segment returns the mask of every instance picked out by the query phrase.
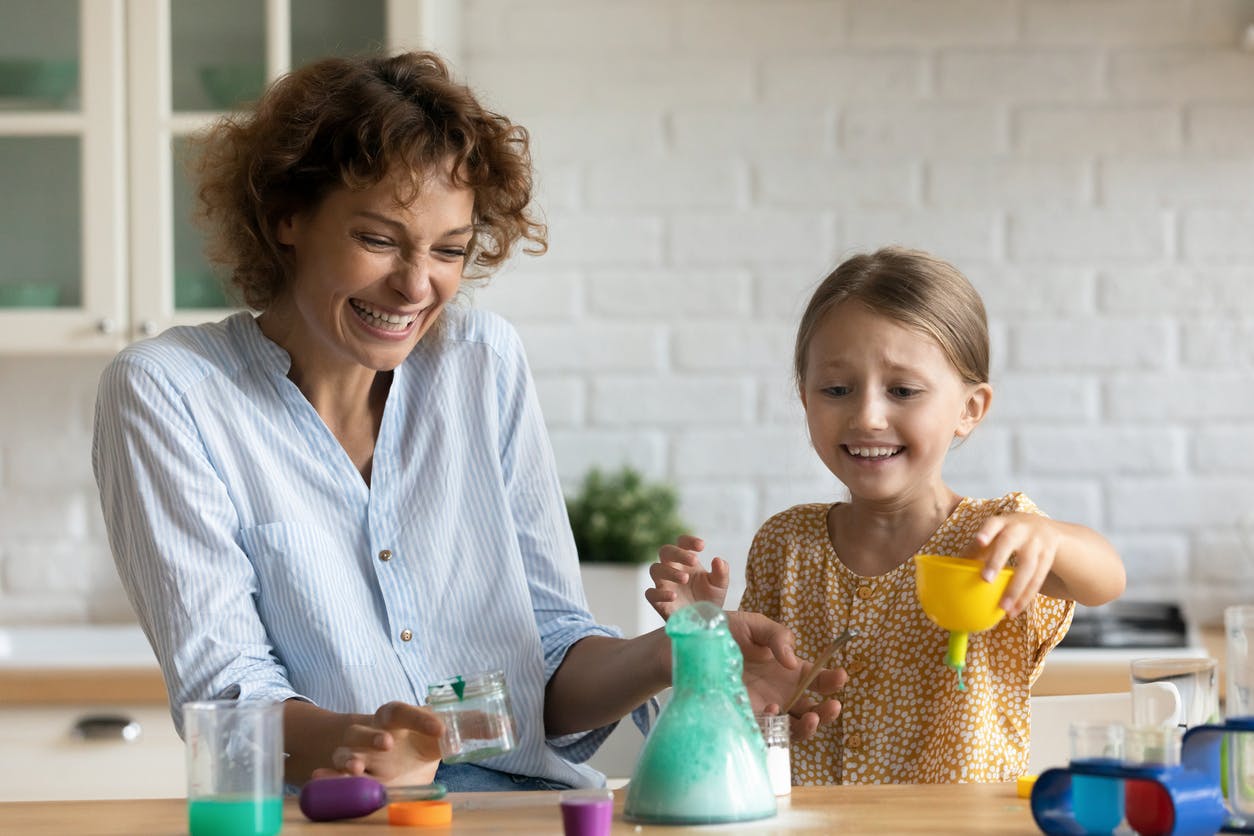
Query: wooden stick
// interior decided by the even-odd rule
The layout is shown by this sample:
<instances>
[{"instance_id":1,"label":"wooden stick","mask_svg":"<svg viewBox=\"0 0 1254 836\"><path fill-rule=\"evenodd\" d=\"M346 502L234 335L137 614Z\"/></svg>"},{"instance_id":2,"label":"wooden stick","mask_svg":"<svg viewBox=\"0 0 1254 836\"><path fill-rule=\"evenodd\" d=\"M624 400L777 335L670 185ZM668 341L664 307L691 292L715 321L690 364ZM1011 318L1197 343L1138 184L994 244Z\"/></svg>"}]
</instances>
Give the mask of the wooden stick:
<instances>
[{"instance_id":1,"label":"wooden stick","mask_svg":"<svg viewBox=\"0 0 1254 836\"><path fill-rule=\"evenodd\" d=\"M851 639L859 635L857 628L848 628L835 639L831 643L815 661L811 670L795 691L781 713L788 714L796 703L840 648Z\"/></svg>"}]
</instances>

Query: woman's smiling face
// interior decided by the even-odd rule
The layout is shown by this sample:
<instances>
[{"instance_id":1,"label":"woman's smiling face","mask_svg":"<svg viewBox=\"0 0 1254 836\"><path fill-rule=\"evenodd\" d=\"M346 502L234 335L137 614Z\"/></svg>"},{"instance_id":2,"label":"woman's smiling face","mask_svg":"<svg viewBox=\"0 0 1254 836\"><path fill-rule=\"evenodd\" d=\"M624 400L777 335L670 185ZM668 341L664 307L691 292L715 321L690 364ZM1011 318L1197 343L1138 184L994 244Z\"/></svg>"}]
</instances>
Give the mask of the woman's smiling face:
<instances>
[{"instance_id":1,"label":"woman's smiling face","mask_svg":"<svg viewBox=\"0 0 1254 836\"><path fill-rule=\"evenodd\" d=\"M340 189L331 193L315 208L280 221L275 234L280 243L290 248L294 267L288 289L272 309L281 326L283 348L304 366L326 369L355 365L379 372L396 368L433 325L460 287L467 249L472 239L474 195L469 188L452 184L447 172L425 178L415 199L406 205L397 202L398 186L408 183L391 177L366 190Z\"/></svg>"}]
</instances>

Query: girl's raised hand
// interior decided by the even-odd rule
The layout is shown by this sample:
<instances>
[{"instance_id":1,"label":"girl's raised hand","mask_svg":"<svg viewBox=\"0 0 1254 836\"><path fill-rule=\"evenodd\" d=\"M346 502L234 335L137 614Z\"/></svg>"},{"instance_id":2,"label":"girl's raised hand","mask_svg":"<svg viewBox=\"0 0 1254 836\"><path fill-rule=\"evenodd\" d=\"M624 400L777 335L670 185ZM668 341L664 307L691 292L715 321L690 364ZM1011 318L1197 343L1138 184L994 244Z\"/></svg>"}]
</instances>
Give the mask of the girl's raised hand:
<instances>
[{"instance_id":1,"label":"girl's raised hand","mask_svg":"<svg viewBox=\"0 0 1254 836\"><path fill-rule=\"evenodd\" d=\"M1054 521L1044 516L1019 512L1012 512L991 517L984 522L967 550L967 555L981 560L986 564L982 574L986 581L992 581L1013 555L1015 573L999 605L1011 617L1018 615L1027 607L1049 577L1055 561L1062 538Z\"/></svg>"},{"instance_id":2,"label":"girl's raised hand","mask_svg":"<svg viewBox=\"0 0 1254 836\"><path fill-rule=\"evenodd\" d=\"M314 769L313 778L331 777L341 775L368 775L385 784L424 784L432 782L441 757L440 741L445 725L431 709L400 702L389 702L378 708L368 724L352 724L345 729L340 745L332 754L333 768Z\"/></svg>"},{"instance_id":3,"label":"girl's raised hand","mask_svg":"<svg viewBox=\"0 0 1254 836\"><path fill-rule=\"evenodd\" d=\"M702 564L698 555L704 548L703 539L689 535L681 535L675 544L669 544L659 549L659 561L650 567L650 574L655 586L645 591L645 598L665 621L679 609L698 601L709 601L722 609L729 585L730 573L728 563L720 557L713 558L708 572Z\"/></svg>"}]
</instances>

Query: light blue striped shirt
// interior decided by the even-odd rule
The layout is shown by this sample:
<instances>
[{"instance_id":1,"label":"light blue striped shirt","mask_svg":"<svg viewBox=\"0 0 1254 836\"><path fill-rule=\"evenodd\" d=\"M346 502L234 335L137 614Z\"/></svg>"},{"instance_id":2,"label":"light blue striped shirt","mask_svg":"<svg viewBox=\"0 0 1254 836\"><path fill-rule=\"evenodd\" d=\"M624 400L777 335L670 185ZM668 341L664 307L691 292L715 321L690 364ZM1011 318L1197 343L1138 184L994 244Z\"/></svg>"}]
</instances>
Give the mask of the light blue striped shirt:
<instances>
[{"instance_id":1,"label":"light blue striped shirt","mask_svg":"<svg viewBox=\"0 0 1254 836\"><path fill-rule=\"evenodd\" d=\"M126 348L106 367L97 397L93 461L109 537L121 577L161 665L172 704L220 696L279 701L298 696L333 711L370 713L389 700L424 703L428 685L453 675L504 669L520 738L517 749L484 765L579 786L600 785L604 776L584 764L613 727L546 741L542 711L546 684L573 643L589 635L618 635L614 629L596 625L588 611L552 453L520 341L505 320L487 312L450 309L444 338L424 340L395 371L376 445L370 486L288 374L289 358L245 312L214 324L174 329Z\"/></svg>"}]
</instances>

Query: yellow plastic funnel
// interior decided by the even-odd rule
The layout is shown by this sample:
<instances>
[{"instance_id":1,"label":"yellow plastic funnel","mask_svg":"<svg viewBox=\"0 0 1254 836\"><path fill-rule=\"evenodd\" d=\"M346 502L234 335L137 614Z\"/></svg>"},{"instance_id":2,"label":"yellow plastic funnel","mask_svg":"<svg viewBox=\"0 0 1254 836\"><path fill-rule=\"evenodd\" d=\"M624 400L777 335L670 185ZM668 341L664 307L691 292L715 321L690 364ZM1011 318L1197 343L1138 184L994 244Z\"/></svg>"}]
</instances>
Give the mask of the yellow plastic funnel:
<instances>
[{"instance_id":1,"label":"yellow plastic funnel","mask_svg":"<svg viewBox=\"0 0 1254 836\"><path fill-rule=\"evenodd\" d=\"M1008 568L1002 568L992 582L987 582L980 576L985 564L973 559L927 554L915 555L917 595L925 614L936 624L950 633L945 664L957 673L959 690L965 690L962 674L964 669L968 634L991 629L1006 615L999 605L1014 571Z\"/></svg>"}]
</instances>

